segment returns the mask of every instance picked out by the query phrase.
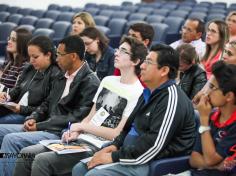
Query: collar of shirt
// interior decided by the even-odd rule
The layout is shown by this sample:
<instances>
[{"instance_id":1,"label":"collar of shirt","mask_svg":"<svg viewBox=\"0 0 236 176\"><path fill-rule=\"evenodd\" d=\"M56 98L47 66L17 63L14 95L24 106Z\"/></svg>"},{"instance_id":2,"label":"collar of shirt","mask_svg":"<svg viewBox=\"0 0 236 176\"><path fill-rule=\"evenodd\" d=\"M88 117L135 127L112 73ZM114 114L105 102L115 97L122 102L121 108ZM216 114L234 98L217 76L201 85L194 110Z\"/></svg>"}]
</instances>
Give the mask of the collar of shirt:
<instances>
[{"instance_id":1,"label":"collar of shirt","mask_svg":"<svg viewBox=\"0 0 236 176\"><path fill-rule=\"evenodd\" d=\"M230 125L236 121L236 110L232 113L229 119L222 123L219 122L220 119L219 118L221 113L220 110L218 110L212 114L211 119L216 127L221 128L225 127L229 125Z\"/></svg>"},{"instance_id":2,"label":"collar of shirt","mask_svg":"<svg viewBox=\"0 0 236 176\"><path fill-rule=\"evenodd\" d=\"M64 76L65 76L66 79L74 79L74 78L83 66L86 62L84 62L77 70L70 75L69 76L68 71L66 72Z\"/></svg>"},{"instance_id":3,"label":"collar of shirt","mask_svg":"<svg viewBox=\"0 0 236 176\"><path fill-rule=\"evenodd\" d=\"M193 40L192 42L189 42L193 45L199 44L200 41L200 43L203 42L201 38L197 40Z\"/></svg>"},{"instance_id":4,"label":"collar of shirt","mask_svg":"<svg viewBox=\"0 0 236 176\"><path fill-rule=\"evenodd\" d=\"M146 105L148 103L150 98L152 94L155 94L164 88L165 88L173 84L175 84L175 80L171 79L167 81L161 85L152 92L151 92L149 88L145 88L143 91L143 95L145 102Z\"/></svg>"}]
</instances>

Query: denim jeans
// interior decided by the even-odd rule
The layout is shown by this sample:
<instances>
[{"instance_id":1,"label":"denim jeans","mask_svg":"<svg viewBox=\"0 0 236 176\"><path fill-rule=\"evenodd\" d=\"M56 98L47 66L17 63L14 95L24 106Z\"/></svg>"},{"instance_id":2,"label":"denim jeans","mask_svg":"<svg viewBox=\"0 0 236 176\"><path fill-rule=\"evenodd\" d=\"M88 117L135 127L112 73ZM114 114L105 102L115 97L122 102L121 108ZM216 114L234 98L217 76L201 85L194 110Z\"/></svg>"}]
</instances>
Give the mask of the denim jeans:
<instances>
[{"instance_id":1,"label":"denim jeans","mask_svg":"<svg viewBox=\"0 0 236 176\"><path fill-rule=\"evenodd\" d=\"M0 124L23 124L25 117L25 116L15 113L13 113L3 116L0 117Z\"/></svg>"},{"instance_id":2,"label":"denim jeans","mask_svg":"<svg viewBox=\"0 0 236 176\"><path fill-rule=\"evenodd\" d=\"M131 166L129 165L123 165L119 164L108 167L107 168L99 169L93 168L95 169L88 170L86 164L80 162L73 168L72 172L72 176L148 176L149 172L149 164Z\"/></svg>"},{"instance_id":3,"label":"denim jeans","mask_svg":"<svg viewBox=\"0 0 236 176\"><path fill-rule=\"evenodd\" d=\"M11 124L0 124L0 136L1 152L4 153L8 153L15 154L19 153L22 148L32 145L37 144L40 140L49 139L60 139L60 137L54 134L47 132L42 131L26 132L23 131L23 125ZM15 155L11 157L4 157L0 159L0 175L7 176L12 176L13 170L15 166L15 162L17 158Z\"/></svg>"},{"instance_id":4,"label":"denim jeans","mask_svg":"<svg viewBox=\"0 0 236 176\"><path fill-rule=\"evenodd\" d=\"M25 158L18 158L16 164L16 166L14 172L14 176L22 175L23 176L43 176L60 175L67 176L67 175L71 176L71 172L74 165L75 165L82 159L89 157L93 155L92 151L78 153L64 154L59 155L55 152L51 151L42 145L41 144L37 144L37 145L28 146L21 150L22 155L23 154L35 154L35 156L34 160L29 160Z\"/></svg>"}]
</instances>

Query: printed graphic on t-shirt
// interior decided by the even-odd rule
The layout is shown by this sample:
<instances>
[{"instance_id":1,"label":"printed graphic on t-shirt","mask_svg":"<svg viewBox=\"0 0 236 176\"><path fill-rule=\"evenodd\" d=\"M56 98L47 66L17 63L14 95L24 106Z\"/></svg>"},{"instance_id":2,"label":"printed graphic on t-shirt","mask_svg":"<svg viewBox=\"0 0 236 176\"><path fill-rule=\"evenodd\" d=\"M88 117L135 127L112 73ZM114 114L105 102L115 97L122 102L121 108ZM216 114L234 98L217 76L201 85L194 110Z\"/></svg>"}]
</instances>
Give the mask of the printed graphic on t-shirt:
<instances>
[{"instance_id":1,"label":"printed graphic on t-shirt","mask_svg":"<svg viewBox=\"0 0 236 176\"><path fill-rule=\"evenodd\" d=\"M110 114L102 124L102 126L113 128L117 127L120 121L124 110L127 104L127 99L126 99L111 91L105 88L104 87L98 96L96 104L96 111L100 109L102 107Z\"/></svg>"}]
</instances>

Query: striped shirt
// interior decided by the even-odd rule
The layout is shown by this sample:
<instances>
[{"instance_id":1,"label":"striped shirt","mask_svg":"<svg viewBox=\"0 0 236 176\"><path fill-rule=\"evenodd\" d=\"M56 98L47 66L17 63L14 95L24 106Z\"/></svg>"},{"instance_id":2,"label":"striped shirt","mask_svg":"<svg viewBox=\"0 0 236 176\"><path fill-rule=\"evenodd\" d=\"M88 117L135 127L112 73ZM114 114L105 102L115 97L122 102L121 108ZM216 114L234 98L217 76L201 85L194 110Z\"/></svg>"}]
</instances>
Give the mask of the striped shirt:
<instances>
[{"instance_id":1,"label":"striped shirt","mask_svg":"<svg viewBox=\"0 0 236 176\"><path fill-rule=\"evenodd\" d=\"M4 85L8 88L13 88L15 85L19 75L22 73L25 63L24 63L20 66L16 66L12 64L4 71L0 80L0 83ZM6 65L7 67L7 64Z\"/></svg>"}]
</instances>

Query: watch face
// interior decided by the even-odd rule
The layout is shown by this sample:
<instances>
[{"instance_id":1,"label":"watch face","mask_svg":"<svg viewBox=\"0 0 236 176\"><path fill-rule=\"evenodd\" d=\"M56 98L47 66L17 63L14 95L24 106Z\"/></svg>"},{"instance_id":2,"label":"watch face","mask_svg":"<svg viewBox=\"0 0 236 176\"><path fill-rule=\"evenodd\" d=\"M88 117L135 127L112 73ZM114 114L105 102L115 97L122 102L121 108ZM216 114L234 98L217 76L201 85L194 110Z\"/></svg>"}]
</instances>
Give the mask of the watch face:
<instances>
[{"instance_id":1,"label":"watch face","mask_svg":"<svg viewBox=\"0 0 236 176\"><path fill-rule=\"evenodd\" d=\"M210 127L208 126L200 126L199 129L199 133L201 134L206 131L210 130Z\"/></svg>"},{"instance_id":2,"label":"watch face","mask_svg":"<svg viewBox=\"0 0 236 176\"><path fill-rule=\"evenodd\" d=\"M203 132L201 127L199 127L199 133L201 134Z\"/></svg>"}]
</instances>

